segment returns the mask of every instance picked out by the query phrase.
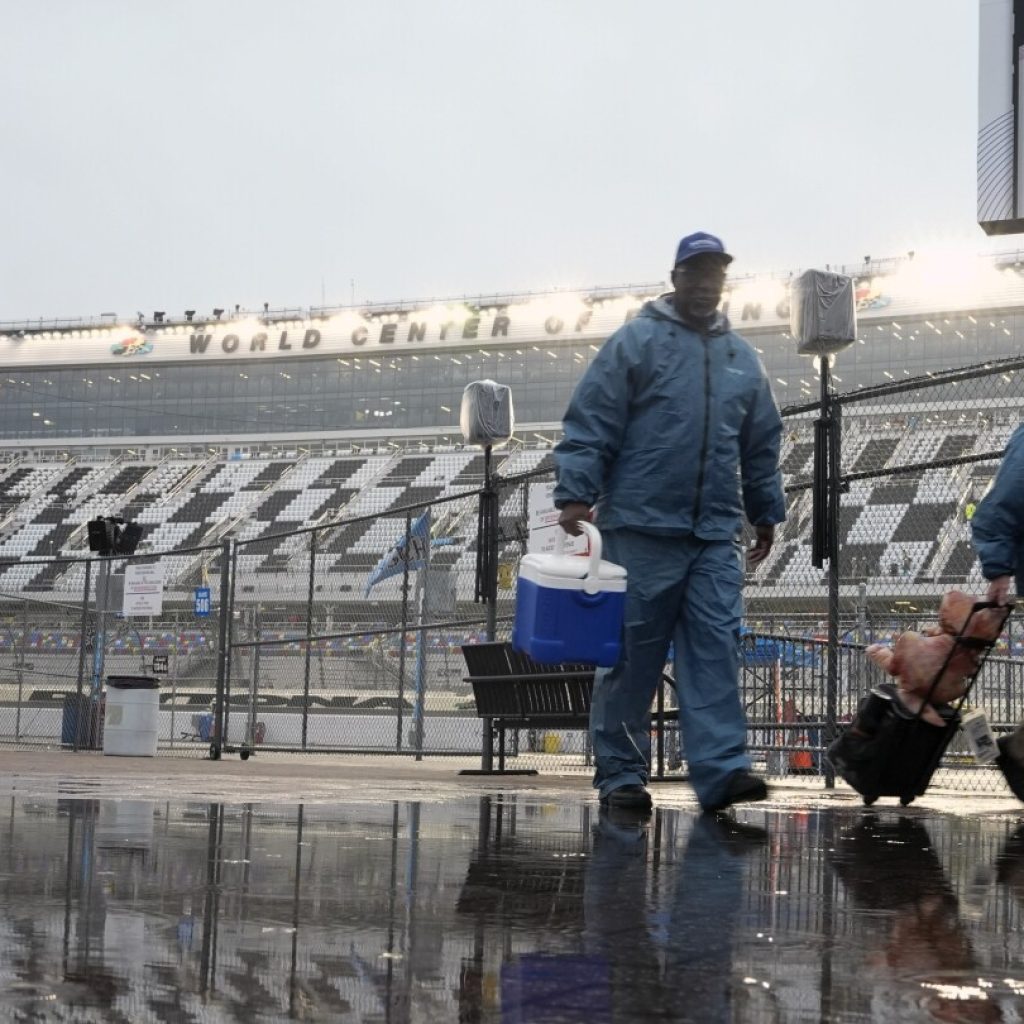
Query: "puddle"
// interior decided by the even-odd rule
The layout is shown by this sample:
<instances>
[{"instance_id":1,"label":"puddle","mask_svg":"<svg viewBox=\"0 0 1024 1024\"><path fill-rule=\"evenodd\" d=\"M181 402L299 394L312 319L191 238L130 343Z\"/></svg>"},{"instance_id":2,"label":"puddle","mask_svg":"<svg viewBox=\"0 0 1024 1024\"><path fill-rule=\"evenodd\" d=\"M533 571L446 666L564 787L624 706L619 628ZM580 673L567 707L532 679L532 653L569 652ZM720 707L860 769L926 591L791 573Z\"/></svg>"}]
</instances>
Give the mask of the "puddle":
<instances>
[{"instance_id":1,"label":"puddle","mask_svg":"<svg viewBox=\"0 0 1024 1024\"><path fill-rule=\"evenodd\" d=\"M603 813L589 799L531 793L429 802L263 805L59 798L5 801L0 826L0 1018L42 1021L272 1021L463 1022L762 1021L1024 1021L1024 827L1013 818L977 820L893 809L751 807L730 818L707 818L685 809L659 809L647 822Z\"/></svg>"}]
</instances>

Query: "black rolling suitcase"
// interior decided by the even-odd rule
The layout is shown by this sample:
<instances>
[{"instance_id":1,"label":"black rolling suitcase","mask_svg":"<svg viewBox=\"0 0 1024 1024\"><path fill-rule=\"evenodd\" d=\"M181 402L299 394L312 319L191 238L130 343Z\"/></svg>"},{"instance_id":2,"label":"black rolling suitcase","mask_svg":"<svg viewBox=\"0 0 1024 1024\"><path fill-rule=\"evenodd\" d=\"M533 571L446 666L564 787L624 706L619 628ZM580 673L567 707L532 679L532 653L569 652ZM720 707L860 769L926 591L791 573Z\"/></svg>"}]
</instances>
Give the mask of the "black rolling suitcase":
<instances>
[{"instance_id":1,"label":"black rolling suitcase","mask_svg":"<svg viewBox=\"0 0 1024 1024\"><path fill-rule=\"evenodd\" d=\"M955 703L934 706L945 724L940 727L921 720L922 709L913 714L898 699L896 683L885 682L875 688L861 701L851 727L843 731L827 750L827 755L839 775L862 796L865 804L871 805L881 796L897 796L904 807L925 792L948 746L960 727L962 706L995 641L956 635L952 647L931 685L930 696L957 649L965 646L979 652L978 665L968 679L964 694ZM988 602L976 602L961 630L965 632L971 618L980 611L1002 607ZM1005 606L1000 632L1012 608Z\"/></svg>"}]
</instances>

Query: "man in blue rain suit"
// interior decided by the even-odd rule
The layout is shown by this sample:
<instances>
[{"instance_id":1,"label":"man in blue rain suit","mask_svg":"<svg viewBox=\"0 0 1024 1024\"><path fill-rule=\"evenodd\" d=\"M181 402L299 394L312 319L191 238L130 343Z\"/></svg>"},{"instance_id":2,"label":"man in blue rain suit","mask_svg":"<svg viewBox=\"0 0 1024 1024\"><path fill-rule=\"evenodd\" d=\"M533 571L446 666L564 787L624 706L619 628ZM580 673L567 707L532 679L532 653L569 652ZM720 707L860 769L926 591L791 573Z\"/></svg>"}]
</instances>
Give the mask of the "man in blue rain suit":
<instances>
[{"instance_id":1,"label":"man in blue rain suit","mask_svg":"<svg viewBox=\"0 0 1024 1024\"><path fill-rule=\"evenodd\" d=\"M1024 425L1017 428L1010 438L993 485L970 519L973 543L984 576L989 582L986 599L1001 604L1009 602L1010 584L1015 582L1016 595L1024 595ZM1001 751L997 761L1011 789L1019 799L1024 800L1024 725L996 741Z\"/></svg>"},{"instance_id":2,"label":"man in blue rain suit","mask_svg":"<svg viewBox=\"0 0 1024 1024\"><path fill-rule=\"evenodd\" d=\"M680 240L671 277L674 291L650 303L606 342L577 386L564 420L564 437L555 449L558 477L555 498L563 528L573 536L593 510L605 541L605 557L626 567L628 574L623 652L616 667L598 672L592 703L591 731L596 763L595 782L602 804L646 810L652 805L646 787L650 761L650 706L673 640L681 727L691 783L704 810L719 810L738 802L766 798L765 782L753 775L746 749L746 723L738 688L743 552L738 541L743 510L757 535L747 560L755 566L767 556L785 512L779 461L781 419L764 369L751 345L733 332L719 307L730 257L719 238L699 231Z\"/></svg>"}]
</instances>

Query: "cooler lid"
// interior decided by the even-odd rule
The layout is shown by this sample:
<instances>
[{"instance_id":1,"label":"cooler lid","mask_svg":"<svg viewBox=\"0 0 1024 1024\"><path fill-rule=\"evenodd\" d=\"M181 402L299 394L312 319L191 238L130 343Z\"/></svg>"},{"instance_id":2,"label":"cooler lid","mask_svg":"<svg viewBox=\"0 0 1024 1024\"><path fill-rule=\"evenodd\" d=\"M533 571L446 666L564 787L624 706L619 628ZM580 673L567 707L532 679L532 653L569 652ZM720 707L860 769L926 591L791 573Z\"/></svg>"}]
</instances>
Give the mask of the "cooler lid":
<instances>
[{"instance_id":1,"label":"cooler lid","mask_svg":"<svg viewBox=\"0 0 1024 1024\"><path fill-rule=\"evenodd\" d=\"M585 579L588 575L591 563L587 556L531 553L522 557L521 566L529 567L538 573L549 576L568 579ZM627 573L624 567L601 559L599 566L598 578L602 580L621 580L626 578Z\"/></svg>"},{"instance_id":2,"label":"cooler lid","mask_svg":"<svg viewBox=\"0 0 1024 1024\"><path fill-rule=\"evenodd\" d=\"M159 681L150 677L133 676L107 676L106 681L108 686L118 689L160 689Z\"/></svg>"}]
</instances>

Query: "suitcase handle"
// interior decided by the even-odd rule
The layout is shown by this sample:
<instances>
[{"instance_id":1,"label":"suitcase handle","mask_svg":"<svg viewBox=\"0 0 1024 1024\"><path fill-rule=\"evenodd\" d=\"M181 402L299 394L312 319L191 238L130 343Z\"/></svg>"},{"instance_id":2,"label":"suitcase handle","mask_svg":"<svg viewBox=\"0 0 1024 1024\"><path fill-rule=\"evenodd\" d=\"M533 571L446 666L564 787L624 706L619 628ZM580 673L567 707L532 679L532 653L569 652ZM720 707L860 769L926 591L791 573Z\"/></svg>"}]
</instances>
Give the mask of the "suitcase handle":
<instances>
[{"instance_id":1,"label":"suitcase handle","mask_svg":"<svg viewBox=\"0 0 1024 1024\"><path fill-rule=\"evenodd\" d=\"M602 540L600 532L596 526L589 522L581 520L577 523L588 539L589 547L588 569L587 575L584 579L583 592L589 595L597 594L600 589L600 565L602 558ZM565 555L566 531L559 529L556 541L556 555Z\"/></svg>"}]
</instances>

